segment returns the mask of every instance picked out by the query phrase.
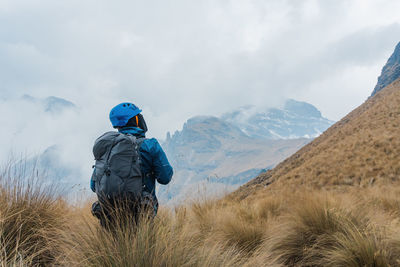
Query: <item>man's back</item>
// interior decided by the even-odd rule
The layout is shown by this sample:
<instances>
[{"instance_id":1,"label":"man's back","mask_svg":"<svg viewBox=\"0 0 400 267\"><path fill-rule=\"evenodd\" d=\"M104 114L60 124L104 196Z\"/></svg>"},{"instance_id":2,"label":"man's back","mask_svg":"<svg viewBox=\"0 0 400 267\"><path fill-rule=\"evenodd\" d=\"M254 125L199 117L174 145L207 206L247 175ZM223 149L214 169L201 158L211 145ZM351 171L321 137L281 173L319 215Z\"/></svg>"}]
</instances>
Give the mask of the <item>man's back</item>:
<instances>
[{"instance_id":1,"label":"man's back","mask_svg":"<svg viewBox=\"0 0 400 267\"><path fill-rule=\"evenodd\" d=\"M146 139L144 134L147 130L147 126L142 115L140 114L141 110L131 103L123 103L113 108L110 113L110 119L114 128L118 129L118 132L110 132L111 135L122 136L122 139L128 139L132 138L132 143L135 148L132 147L132 154L127 148L121 155L127 155L126 159L120 158L118 163L113 163L121 166L122 162L132 162L132 164L137 164L132 159L133 155L138 154L140 165L140 184L141 186L140 203L146 203L146 205L151 205L155 216L158 208L158 201L156 195L156 181L164 185L170 182L174 171L158 141L154 138ZM108 205L107 209L103 198L98 177L99 175L95 167L90 184L92 191L97 193L100 203L93 205L92 212L101 220L110 220L111 212L117 208L115 203L121 203L120 198L129 202L138 202L137 197L127 192L123 192L127 187L125 183L131 184L133 177L122 177L112 174L108 169L108 175L113 177L114 181L118 180L120 183L121 192L112 196L109 194ZM108 165L113 164L108 161L114 145L114 142L109 148L108 156L96 156L102 160L101 164L98 164L98 168L106 167L110 169ZM127 207L136 207L125 209L127 213L138 213L137 204L131 205L128 203ZM101 169L100 174L108 180L107 174ZM110 168L117 174L118 169Z\"/></svg>"}]
</instances>

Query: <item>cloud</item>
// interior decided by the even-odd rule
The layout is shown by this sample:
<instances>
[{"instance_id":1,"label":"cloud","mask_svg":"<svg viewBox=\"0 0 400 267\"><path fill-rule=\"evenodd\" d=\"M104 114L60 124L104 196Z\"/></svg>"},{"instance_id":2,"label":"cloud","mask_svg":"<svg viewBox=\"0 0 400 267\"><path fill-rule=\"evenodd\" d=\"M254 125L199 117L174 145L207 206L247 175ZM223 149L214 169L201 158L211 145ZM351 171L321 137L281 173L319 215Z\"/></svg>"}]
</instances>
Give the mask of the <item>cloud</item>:
<instances>
[{"instance_id":1,"label":"cloud","mask_svg":"<svg viewBox=\"0 0 400 267\"><path fill-rule=\"evenodd\" d=\"M121 1L89 0L56 1L0 0L0 73L1 107L2 115L0 123L8 128L0 136L6 151L11 149L35 151L57 142L70 143L68 156L81 150L83 154L89 155L92 142L98 133L110 129L108 114L111 107L122 101L133 101L142 108L150 129L150 134L162 139L166 132L180 128L185 120L194 115L219 115L233 108L249 104L261 107L279 105L286 98L293 98L311 103L318 107L326 117L337 120L366 99L372 91L381 68L399 40L400 32L399 1L347 0L314 0L298 1L264 0L242 1L238 0L174 1ZM26 93L36 97L59 96L74 102L79 108L79 116L61 113L60 118L49 117L33 105L18 108L18 98ZM86 156L75 160L88 161L91 156ZM34 132L35 143L27 142Z\"/></svg>"}]
</instances>

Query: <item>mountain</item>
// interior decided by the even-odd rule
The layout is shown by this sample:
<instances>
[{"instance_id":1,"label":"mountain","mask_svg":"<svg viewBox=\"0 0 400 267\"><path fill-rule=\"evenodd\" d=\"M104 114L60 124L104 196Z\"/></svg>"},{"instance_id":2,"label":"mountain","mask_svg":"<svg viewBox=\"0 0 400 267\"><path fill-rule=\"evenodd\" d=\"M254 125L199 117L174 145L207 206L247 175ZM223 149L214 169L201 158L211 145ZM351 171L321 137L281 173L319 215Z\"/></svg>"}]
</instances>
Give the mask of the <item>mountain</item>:
<instances>
[{"instance_id":1,"label":"mountain","mask_svg":"<svg viewBox=\"0 0 400 267\"><path fill-rule=\"evenodd\" d=\"M69 101L62 98L54 97L53 95L42 100L42 102L44 106L46 112L55 113L60 112L67 109L76 108L76 105L73 103Z\"/></svg>"},{"instance_id":2,"label":"mountain","mask_svg":"<svg viewBox=\"0 0 400 267\"><path fill-rule=\"evenodd\" d=\"M302 186L304 187L342 190L349 186L366 187L387 184L400 183L400 80L398 80L377 93L360 106L330 128L324 133L273 169L259 176L248 183L230 196L244 198L257 192L292 187L296 189Z\"/></svg>"},{"instance_id":3,"label":"mountain","mask_svg":"<svg viewBox=\"0 0 400 267\"><path fill-rule=\"evenodd\" d=\"M60 145L54 145L49 147L39 155L28 160L27 163L35 166L39 170L44 171L44 178L49 180L50 183L56 181L59 186L61 185L62 189L69 189L73 187L73 186L80 187L81 179L80 169L75 166L65 163L61 157L62 149Z\"/></svg>"},{"instance_id":4,"label":"mountain","mask_svg":"<svg viewBox=\"0 0 400 267\"><path fill-rule=\"evenodd\" d=\"M42 151L29 157L21 164L27 164L32 168L37 170L43 174L43 180L50 183L56 181L59 186L65 189L76 187L82 182L81 165L73 164L63 157L66 147L72 145L69 143L63 143L65 136L60 136L55 141L43 142L34 149ZM34 97L26 94L16 100L17 107L23 105L24 113L35 114L35 119L30 121L32 124L26 122L18 123L18 127L14 131L15 140L19 140L22 135L26 140L25 132L29 132L31 136L40 135L43 139L43 136L49 136L48 140L54 140L51 136L52 134L46 135L46 129L50 122L52 126L55 121L62 121L62 113L72 111L72 116L79 116L79 112L78 108L74 103L62 98L51 96L43 98ZM47 124L43 127L39 123L44 120ZM34 139L25 141L27 142L33 142ZM11 142L15 142L13 139Z\"/></svg>"},{"instance_id":5,"label":"mountain","mask_svg":"<svg viewBox=\"0 0 400 267\"><path fill-rule=\"evenodd\" d=\"M164 200L172 200L172 202L179 202L192 195L199 190L204 190L206 195L223 191L231 191L260 173L270 169L286 157L310 141L309 139L277 140L262 139L249 137L236 126L216 117L199 116L190 119L184 124L183 129L167 139L163 145L170 162L174 168L174 175L172 183L166 187L160 187L158 191L159 197Z\"/></svg>"},{"instance_id":6,"label":"mountain","mask_svg":"<svg viewBox=\"0 0 400 267\"><path fill-rule=\"evenodd\" d=\"M385 66L383 67L382 72L378 79L378 82L373 91L372 96L373 96L382 89L400 77L400 42L399 42L395 49L393 53L388 60Z\"/></svg>"},{"instance_id":7,"label":"mountain","mask_svg":"<svg viewBox=\"0 0 400 267\"><path fill-rule=\"evenodd\" d=\"M267 109L266 111L257 111L254 106L246 106L234 111L223 115L221 119L236 125L245 133L251 137L259 138L278 139L314 138L318 136L330 126L334 123L333 122L323 117L318 109L312 105L304 102L295 101L290 99L286 101L284 106L282 109L274 108Z\"/></svg>"},{"instance_id":8,"label":"mountain","mask_svg":"<svg viewBox=\"0 0 400 267\"><path fill-rule=\"evenodd\" d=\"M257 175L265 172L312 140L311 138L328 128L333 123L322 117L320 112L313 106L307 103L289 100L282 109L268 109L262 112L251 106L246 106L225 114L220 117L206 116L199 116L189 119L184 125L182 131L176 131L172 136L168 133L166 141L162 144L170 161L174 168L174 175L172 183L166 187L160 187L158 195L164 201L179 202L190 196L199 190L206 195L234 190Z\"/></svg>"},{"instance_id":9,"label":"mountain","mask_svg":"<svg viewBox=\"0 0 400 267\"><path fill-rule=\"evenodd\" d=\"M65 99L57 97L51 96L44 98L36 98L29 95L24 95L20 98L24 101L41 105L44 111L52 114L56 114L64 111L65 110L71 109L75 109L76 105L73 103Z\"/></svg>"}]
</instances>

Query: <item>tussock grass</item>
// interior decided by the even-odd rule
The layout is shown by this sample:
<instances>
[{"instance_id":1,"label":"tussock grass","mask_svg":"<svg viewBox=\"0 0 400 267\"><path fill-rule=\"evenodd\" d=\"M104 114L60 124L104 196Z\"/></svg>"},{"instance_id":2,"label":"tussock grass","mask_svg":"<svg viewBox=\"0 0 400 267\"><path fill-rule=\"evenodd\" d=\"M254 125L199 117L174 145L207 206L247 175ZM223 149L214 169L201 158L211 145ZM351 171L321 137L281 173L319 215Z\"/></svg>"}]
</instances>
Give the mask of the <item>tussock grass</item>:
<instances>
[{"instance_id":1,"label":"tussock grass","mask_svg":"<svg viewBox=\"0 0 400 267\"><path fill-rule=\"evenodd\" d=\"M391 236L398 234L398 216L376 205L376 200L380 198L385 199L391 189L382 187L381 190L366 190L358 189L348 193L323 192L313 191L311 195L309 190L296 195L298 200L293 206L291 212L281 218L282 224L275 227L265 242L263 250L259 253L263 254L265 260L286 266L398 266L400 254L397 239ZM368 199L375 199L375 201L365 201Z\"/></svg>"},{"instance_id":2,"label":"tussock grass","mask_svg":"<svg viewBox=\"0 0 400 267\"><path fill-rule=\"evenodd\" d=\"M69 205L57 195L57 191L40 183L35 179L27 179L9 172L1 176L0 197L0 266L209 266L400 266L400 248L399 189L394 186L386 186L370 188L355 187L351 190L326 192L314 189L284 189L250 199L239 201L228 198L220 200L207 200L180 206L174 209L161 208L154 221L143 216L137 226L133 218L117 213L118 218L127 223L116 224L112 231L104 230L90 212L91 202L77 206Z\"/></svg>"},{"instance_id":3,"label":"tussock grass","mask_svg":"<svg viewBox=\"0 0 400 267\"><path fill-rule=\"evenodd\" d=\"M271 255L276 261L287 265L312 266L318 263L321 267L325 265L324 259L326 251L337 244L336 235L345 235L354 228L363 231L367 226L366 218L353 215L351 211L347 210L339 203L334 199L317 194L312 196L311 195L299 196L298 201L285 219L285 224L274 230L274 232L268 240L269 248Z\"/></svg>"},{"instance_id":4,"label":"tussock grass","mask_svg":"<svg viewBox=\"0 0 400 267\"><path fill-rule=\"evenodd\" d=\"M321 266L347 266L351 267L362 266L374 266L378 267L389 266L397 266L398 263L394 255L387 243L383 241L382 237L366 231L362 231L353 226L346 229L346 232L334 234L333 242L334 240L333 246L328 248L324 253L324 258L320 259Z\"/></svg>"},{"instance_id":5,"label":"tussock grass","mask_svg":"<svg viewBox=\"0 0 400 267\"><path fill-rule=\"evenodd\" d=\"M30 265L28 266L47 264L54 260L57 249L58 231L63 228L65 216L66 205L59 196L54 187L48 186L44 186L40 181L37 172L28 173L25 168L16 169L11 164L0 173L0 264L3 266L21 266Z\"/></svg>"},{"instance_id":6,"label":"tussock grass","mask_svg":"<svg viewBox=\"0 0 400 267\"><path fill-rule=\"evenodd\" d=\"M234 254L234 250L223 250L223 247L217 242L211 242L205 245L204 240L195 237L192 233L181 227L174 227L173 218L168 212L161 212L155 220L150 220L146 217L141 218L138 228L132 220L131 222L117 227L113 232L107 231L101 228L89 218L83 217L83 221L77 224L78 228L71 228L68 235L64 237L64 248L67 250L65 256L60 260L60 264L68 266L228 266L233 264L238 261L238 256ZM119 218L125 220L130 218Z\"/></svg>"}]
</instances>

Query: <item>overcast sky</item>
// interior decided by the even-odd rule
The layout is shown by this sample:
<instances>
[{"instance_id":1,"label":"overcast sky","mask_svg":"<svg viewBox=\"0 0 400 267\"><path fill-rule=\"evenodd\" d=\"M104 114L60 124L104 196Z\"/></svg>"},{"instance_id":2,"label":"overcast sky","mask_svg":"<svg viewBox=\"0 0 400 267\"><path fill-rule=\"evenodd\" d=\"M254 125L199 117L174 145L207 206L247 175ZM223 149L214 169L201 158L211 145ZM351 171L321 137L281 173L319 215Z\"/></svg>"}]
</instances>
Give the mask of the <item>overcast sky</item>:
<instances>
[{"instance_id":1,"label":"overcast sky","mask_svg":"<svg viewBox=\"0 0 400 267\"><path fill-rule=\"evenodd\" d=\"M35 134L37 149L55 143L63 136L65 142L74 142L86 147L98 133L109 129L108 115L110 108L122 101L131 101L141 107L151 129L150 134L163 139L167 131L176 131L191 116L202 114L217 115L242 105L251 104L261 107L278 105L287 97L312 103L329 119L338 120L366 100L373 90L382 67L400 40L400 0L306 0L302 1L266 0L243 1L215 0L193 1L182 0L170 1L134 1L76 0L63 1L47 0L38 1L0 0L0 58L1 122L9 131L1 134L2 144L13 150L22 138ZM74 102L82 110L78 117L69 114L61 118L46 118L44 113L18 104L18 98L25 94L39 97L58 96ZM72 134L79 131L79 136Z\"/></svg>"}]
</instances>

